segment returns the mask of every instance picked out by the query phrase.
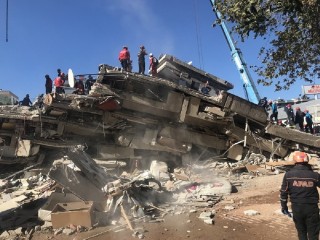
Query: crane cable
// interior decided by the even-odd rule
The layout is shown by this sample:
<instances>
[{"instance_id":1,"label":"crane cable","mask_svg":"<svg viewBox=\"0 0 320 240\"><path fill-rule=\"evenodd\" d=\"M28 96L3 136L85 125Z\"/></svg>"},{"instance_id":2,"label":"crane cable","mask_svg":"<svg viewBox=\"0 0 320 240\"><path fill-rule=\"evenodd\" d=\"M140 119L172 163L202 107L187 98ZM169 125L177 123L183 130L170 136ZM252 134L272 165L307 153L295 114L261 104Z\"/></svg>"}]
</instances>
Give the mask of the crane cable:
<instances>
[{"instance_id":1,"label":"crane cable","mask_svg":"<svg viewBox=\"0 0 320 240\"><path fill-rule=\"evenodd\" d=\"M8 42L8 0L6 2L6 42Z\"/></svg>"},{"instance_id":2,"label":"crane cable","mask_svg":"<svg viewBox=\"0 0 320 240\"><path fill-rule=\"evenodd\" d=\"M200 66L200 69L203 69L203 59L201 39L199 32L199 24L198 17L197 0L194 0L193 3L194 10L195 14L195 20L196 32L197 42L198 58Z\"/></svg>"}]
</instances>

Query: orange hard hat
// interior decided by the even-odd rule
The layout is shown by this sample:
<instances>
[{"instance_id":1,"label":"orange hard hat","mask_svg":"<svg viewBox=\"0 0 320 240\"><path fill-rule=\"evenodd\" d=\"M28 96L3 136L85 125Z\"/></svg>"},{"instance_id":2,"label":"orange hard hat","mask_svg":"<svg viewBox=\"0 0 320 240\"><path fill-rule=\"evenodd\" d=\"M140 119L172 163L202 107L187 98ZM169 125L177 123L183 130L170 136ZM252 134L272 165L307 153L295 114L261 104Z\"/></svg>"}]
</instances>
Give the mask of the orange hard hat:
<instances>
[{"instance_id":1,"label":"orange hard hat","mask_svg":"<svg viewBox=\"0 0 320 240\"><path fill-rule=\"evenodd\" d=\"M309 160L308 155L304 152L299 151L295 151L293 154L293 161L295 161L297 163L307 163Z\"/></svg>"}]
</instances>

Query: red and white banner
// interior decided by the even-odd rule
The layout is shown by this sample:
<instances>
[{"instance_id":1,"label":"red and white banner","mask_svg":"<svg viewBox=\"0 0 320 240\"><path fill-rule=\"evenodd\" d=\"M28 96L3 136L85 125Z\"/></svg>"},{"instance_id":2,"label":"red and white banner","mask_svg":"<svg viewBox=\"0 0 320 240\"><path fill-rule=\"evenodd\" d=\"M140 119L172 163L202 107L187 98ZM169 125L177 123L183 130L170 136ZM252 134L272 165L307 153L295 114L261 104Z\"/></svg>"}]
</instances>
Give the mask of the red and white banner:
<instances>
[{"instance_id":1,"label":"red and white banner","mask_svg":"<svg viewBox=\"0 0 320 240\"><path fill-rule=\"evenodd\" d=\"M320 85L307 85L302 87L303 89L304 94L307 95L311 95L320 94Z\"/></svg>"}]
</instances>

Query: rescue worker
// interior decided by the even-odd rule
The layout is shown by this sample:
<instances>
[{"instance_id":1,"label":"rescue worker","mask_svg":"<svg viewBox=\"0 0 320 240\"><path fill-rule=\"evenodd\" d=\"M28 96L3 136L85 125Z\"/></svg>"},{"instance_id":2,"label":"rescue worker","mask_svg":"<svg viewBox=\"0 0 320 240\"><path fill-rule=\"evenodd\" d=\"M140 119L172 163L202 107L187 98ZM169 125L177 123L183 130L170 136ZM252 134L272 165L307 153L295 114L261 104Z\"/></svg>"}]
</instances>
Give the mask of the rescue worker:
<instances>
[{"instance_id":1,"label":"rescue worker","mask_svg":"<svg viewBox=\"0 0 320 240\"><path fill-rule=\"evenodd\" d=\"M83 76L80 76L79 80L77 81L76 82L74 88L75 88L77 89L73 92L74 94L83 95L85 94L85 88L83 82L83 78L84 80Z\"/></svg>"},{"instance_id":2,"label":"rescue worker","mask_svg":"<svg viewBox=\"0 0 320 240\"><path fill-rule=\"evenodd\" d=\"M201 92L206 95L209 95L209 93L211 90L210 85L209 87L209 82L207 81L201 89Z\"/></svg>"},{"instance_id":3,"label":"rescue worker","mask_svg":"<svg viewBox=\"0 0 320 240\"><path fill-rule=\"evenodd\" d=\"M20 105L25 106L31 106L32 104L32 103L29 97L29 94L26 94L26 95L22 101L20 101Z\"/></svg>"},{"instance_id":4,"label":"rescue worker","mask_svg":"<svg viewBox=\"0 0 320 240\"><path fill-rule=\"evenodd\" d=\"M141 74L145 75L145 57L147 54L144 46L140 46L140 49L138 55L138 60L139 70L139 74Z\"/></svg>"},{"instance_id":5,"label":"rescue worker","mask_svg":"<svg viewBox=\"0 0 320 240\"><path fill-rule=\"evenodd\" d=\"M48 74L46 75L45 76L46 81L45 86L46 90L46 94L48 94L52 92L52 80Z\"/></svg>"},{"instance_id":6,"label":"rescue worker","mask_svg":"<svg viewBox=\"0 0 320 240\"><path fill-rule=\"evenodd\" d=\"M304 121L305 113L301 111L300 107L296 107L295 120L295 125L296 123L299 127L299 130L302 131L304 131L304 127L303 125Z\"/></svg>"},{"instance_id":7,"label":"rescue worker","mask_svg":"<svg viewBox=\"0 0 320 240\"><path fill-rule=\"evenodd\" d=\"M320 223L318 202L320 198L316 187L320 187L320 174L313 171L311 167L308 163L309 159L307 154L305 152L295 151L293 154L293 159L295 162L295 166L285 174L283 180L280 192L280 200L282 213L292 218L291 214L288 210L287 202L288 200L288 194L290 197L292 208L293 220L298 233L299 240L314 240L319 239L319 227Z\"/></svg>"},{"instance_id":8,"label":"rescue worker","mask_svg":"<svg viewBox=\"0 0 320 240\"><path fill-rule=\"evenodd\" d=\"M294 113L292 107L291 109L291 104L287 104L284 109L285 113L286 111L287 117L287 121L289 125L289 126L293 126L294 124Z\"/></svg>"},{"instance_id":9,"label":"rescue worker","mask_svg":"<svg viewBox=\"0 0 320 240\"><path fill-rule=\"evenodd\" d=\"M313 124L312 115L308 112L310 111L306 110L304 111L305 115L306 122L305 131L306 132L308 133L309 131L312 135L313 133Z\"/></svg>"},{"instance_id":10,"label":"rescue worker","mask_svg":"<svg viewBox=\"0 0 320 240\"><path fill-rule=\"evenodd\" d=\"M58 70L57 68L58 77L61 77L64 83L66 81L66 77L64 72L62 72L60 68Z\"/></svg>"},{"instance_id":11,"label":"rescue worker","mask_svg":"<svg viewBox=\"0 0 320 240\"><path fill-rule=\"evenodd\" d=\"M130 57L130 52L128 51L128 47L126 46L125 45L121 51L120 50L119 56L119 60L124 71L129 71L130 69L131 62Z\"/></svg>"},{"instance_id":12,"label":"rescue worker","mask_svg":"<svg viewBox=\"0 0 320 240\"><path fill-rule=\"evenodd\" d=\"M155 76L157 75L157 71L158 61L156 57L155 58L151 52L149 55L149 74L150 72L151 76Z\"/></svg>"},{"instance_id":13,"label":"rescue worker","mask_svg":"<svg viewBox=\"0 0 320 240\"><path fill-rule=\"evenodd\" d=\"M258 105L262 107L266 110L267 110L268 106L268 104L267 97L263 97L265 98L260 99L258 103Z\"/></svg>"},{"instance_id":14,"label":"rescue worker","mask_svg":"<svg viewBox=\"0 0 320 240\"><path fill-rule=\"evenodd\" d=\"M92 87L96 80L94 79L93 78L90 74L88 77L88 78L85 83L85 87L87 90L88 95Z\"/></svg>"},{"instance_id":15,"label":"rescue worker","mask_svg":"<svg viewBox=\"0 0 320 240\"><path fill-rule=\"evenodd\" d=\"M63 74L63 72L61 75L56 77L54 81L55 91L55 93L60 93L58 94L64 93L63 84L64 86Z\"/></svg>"},{"instance_id":16,"label":"rescue worker","mask_svg":"<svg viewBox=\"0 0 320 240\"><path fill-rule=\"evenodd\" d=\"M278 111L277 104L272 102L272 100L269 100L268 103L271 108L271 112L272 110L270 117L270 121L273 122L273 117L274 119L274 120L277 124L278 122Z\"/></svg>"}]
</instances>

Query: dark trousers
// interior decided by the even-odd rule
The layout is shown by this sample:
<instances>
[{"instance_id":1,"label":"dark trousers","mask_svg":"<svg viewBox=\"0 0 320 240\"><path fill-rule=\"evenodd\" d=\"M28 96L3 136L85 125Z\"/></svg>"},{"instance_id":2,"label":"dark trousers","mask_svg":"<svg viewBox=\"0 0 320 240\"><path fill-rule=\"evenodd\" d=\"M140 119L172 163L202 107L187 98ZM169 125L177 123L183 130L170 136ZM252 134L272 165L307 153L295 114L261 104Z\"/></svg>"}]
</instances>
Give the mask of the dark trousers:
<instances>
[{"instance_id":1,"label":"dark trousers","mask_svg":"<svg viewBox=\"0 0 320 240\"><path fill-rule=\"evenodd\" d=\"M309 122L308 124L308 121L305 127L305 132L308 132L306 133L310 132L312 135L313 133L312 123Z\"/></svg>"},{"instance_id":2,"label":"dark trousers","mask_svg":"<svg viewBox=\"0 0 320 240\"><path fill-rule=\"evenodd\" d=\"M270 121L273 121L273 117L274 118L276 123L278 123L278 112L274 113L273 112L270 116Z\"/></svg>"},{"instance_id":3,"label":"dark trousers","mask_svg":"<svg viewBox=\"0 0 320 240\"><path fill-rule=\"evenodd\" d=\"M145 62L144 61L140 62L139 60L139 73L144 75L145 73Z\"/></svg>"},{"instance_id":4,"label":"dark trousers","mask_svg":"<svg viewBox=\"0 0 320 240\"><path fill-rule=\"evenodd\" d=\"M51 93L52 93L52 87L46 87L46 94Z\"/></svg>"},{"instance_id":5,"label":"dark trousers","mask_svg":"<svg viewBox=\"0 0 320 240\"><path fill-rule=\"evenodd\" d=\"M299 240L318 240L319 238L319 230L320 224L319 211L318 204L302 204L292 203L292 208L293 218L298 234L298 236Z\"/></svg>"},{"instance_id":6,"label":"dark trousers","mask_svg":"<svg viewBox=\"0 0 320 240\"><path fill-rule=\"evenodd\" d=\"M124 71L128 71L128 60L126 59L122 59L121 61L120 59L121 65Z\"/></svg>"}]
</instances>

